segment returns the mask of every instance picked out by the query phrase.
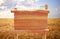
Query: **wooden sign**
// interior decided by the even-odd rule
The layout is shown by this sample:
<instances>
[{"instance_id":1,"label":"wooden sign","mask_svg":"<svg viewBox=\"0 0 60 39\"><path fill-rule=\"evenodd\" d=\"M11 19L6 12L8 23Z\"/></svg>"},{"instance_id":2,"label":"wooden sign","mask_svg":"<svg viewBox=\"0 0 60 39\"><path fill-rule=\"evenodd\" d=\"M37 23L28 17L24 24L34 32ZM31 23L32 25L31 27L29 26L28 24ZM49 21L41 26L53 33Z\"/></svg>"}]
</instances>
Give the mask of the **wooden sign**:
<instances>
[{"instance_id":1,"label":"wooden sign","mask_svg":"<svg viewBox=\"0 0 60 39\"><path fill-rule=\"evenodd\" d=\"M30 11L26 11L25 11L16 10L11 12L14 12L14 24L15 30L40 30L47 29L47 19L49 11L42 10Z\"/></svg>"}]
</instances>

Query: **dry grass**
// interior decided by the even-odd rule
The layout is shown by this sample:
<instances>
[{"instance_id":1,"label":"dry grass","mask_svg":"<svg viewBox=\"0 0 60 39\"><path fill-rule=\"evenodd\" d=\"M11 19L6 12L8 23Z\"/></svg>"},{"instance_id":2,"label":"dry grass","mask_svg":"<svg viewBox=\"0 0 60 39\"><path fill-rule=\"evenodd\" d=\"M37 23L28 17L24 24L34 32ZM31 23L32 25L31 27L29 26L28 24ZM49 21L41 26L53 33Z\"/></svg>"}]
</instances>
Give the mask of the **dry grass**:
<instances>
[{"instance_id":1,"label":"dry grass","mask_svg":"<svg viewBox=\"0 0 60 39\"><path fill-rule=\"evenodd\" d=\"M54 19L51 18L49 19L48 20L48 26L50 30L48 33L48 37L47 35L48 39L60 39L60 18L52 18Z\"/></svg>"},{"instance_id":2,"label":"dry grass","mask_svg":"<svg viewBox=\"0 0 60 39\"><path fill-rule=\"evenodd\" d=\"M0 18L0 31L5 31L13 29L14 24L14 20L10 18L9 19L5 18Z\"/></svg>"},{"instance_id":3,"label":"dry grass","mask_svg":"<svg viewBox=\"0 0 60 39\"><path fill-rule=\"evenodd\" d=\"M48 19L48 27L49 27L50 31L48 32L47 39L60 39L60 18L50 18ZM15 28L13 26L14 25L14 20L13 19L0 19L0 27L2 27L2 28L0 28L0 30L4 30L5 31L5 30L11 30L12 28ZM8 32L3 32L3 33L2 32L0 32L0 39L3 39L4 35L7 34ZM5 28L5 26L9 26ZM11 35L11 33L9 35ZM22 38L24 35L23 35ZM10 27L12 27L10 28ZM6 33L4 34L4 33ZM1 34L2 33L2 34ZM23 39L24 39L24 38Z\"/></svg>"}]
</instances>

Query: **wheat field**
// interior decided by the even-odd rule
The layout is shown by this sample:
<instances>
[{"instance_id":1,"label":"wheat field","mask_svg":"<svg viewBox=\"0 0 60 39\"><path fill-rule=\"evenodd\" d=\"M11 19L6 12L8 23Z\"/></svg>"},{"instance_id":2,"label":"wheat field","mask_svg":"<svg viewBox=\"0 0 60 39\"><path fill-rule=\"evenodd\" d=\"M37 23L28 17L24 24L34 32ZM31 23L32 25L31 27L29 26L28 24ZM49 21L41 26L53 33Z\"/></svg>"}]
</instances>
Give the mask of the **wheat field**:
<instances>
[{"instance_id":1,"label":"wheat field","mask_svg":"<svg viewBox=\"0 0 60 39\"><path fill-rule=\"evenodd\" d=\"M4 18L0 18L0 31L8 31L13 29L14 25L14 19L8 18L10 19Z\"/></svg>"},{"instance_id":2,"label":"wheat field","mask_svg":"<svg viewBox=\"0 0 60 39\"><path fill-rule=\"evenodd\" d=\"M7 36L10 36L8 39L15 39L13 38L14 36L13 34L14 34L14 32L10 32L11 30L14 30L14 19L9 18L8 20L7 18L0 18L0 39L7 39ZM60 18L48 18L48 28L49 28L49 31L47 35L47 39L60 39ZM35 37L37 37L36 39L38 38L38 39L42 39L38 37L42 37L38 34L37 36L33 36L32 38L34 39ZM26 37L24 37L24 34L22 36L21 35L19 39L27 39ZM27 32L24 32L24 33L27 33ZM33 34L33 33L30 33ZM23 32L22 32L23 33ZM11 36L10 35L11 35Z\"/></svg>"}]
</instances>

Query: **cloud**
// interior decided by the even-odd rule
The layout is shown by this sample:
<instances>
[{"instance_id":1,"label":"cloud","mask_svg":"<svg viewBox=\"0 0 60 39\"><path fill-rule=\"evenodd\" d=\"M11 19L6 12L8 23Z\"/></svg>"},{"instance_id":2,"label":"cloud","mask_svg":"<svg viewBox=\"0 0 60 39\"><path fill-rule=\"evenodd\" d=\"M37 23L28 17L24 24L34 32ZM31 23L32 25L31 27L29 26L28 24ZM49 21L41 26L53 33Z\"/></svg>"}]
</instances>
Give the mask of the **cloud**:
<instances>
[{"instance_id":1,"label":"cloud","mask_svg":"<svg viewBox=\"0 0 60 39\"><path fill-rule=\"evenodd\" d=\"M40 0L29 0L27 1L31 4L35 4L34 3Z\"/></svg>"},{"instance_id":2,"label":"cloud","mask_svg":"<svg viewBox=\"0 0 60 39\"><path fill-rule=\"evenodd\" d=\"M40 0L14 0L18 3L17 4L21 5L19 4L24 5L28 5L26 4L32 5L36 5L34 4Z\"/></svg>"},{"instance_id":3,"label":"cloud","mask_svg":"<svg viewBox=\"0 0 60 39\"><path fill-rule=\"evenodd\" d=\"M0 18L14 18L14 13L10 13L12 12L10 10L6 10L4 11L0 11Z\"/></svg>"},{"instance_id":4,"label":"cloud","mask_svg":"<svg viewBox=\"0 0 60 39\"><path fill-rule=\"evenodd\" d=\"M6 10L8 8L5 6L0 6L1 11L2 10Z\"/></svg>"},{"instance_id":5,"label":"cloud","mask_svg":"<svg viewBox=\"0 0 60 39\"><path fill-rule=\"evenodd\" d=\"M21 10L25 10L34 9L36 9L34 8L39 9L38 5L37 7L35 3L36 2L40 1L38 0L22 0L24 1L18 0L14 0L17 1L17 6L16 4L15 8L19 8Z\"/></svg>"},{"instance_id":6,"label":"cloud","mask_svg":"<svg viewBox=\"0 0 60 39\"><path fill-rule=\"evenodd\" d=\"M60 13L60 6L59 6L55 8L55 11L58 13Z\"/></svg>"},{"instance_id":7,"label":"cloud","mask_svg":"<svg viewBox=\"0 0 60 39\"><path fill-rule=\"evenodd\" d=\"M0 0L0 5L6 1L7 0Z\"/></svg>"},{"instance_id":8,"label":"cloud","mask_svg":"<svg viewBox=\"0 0 60 39\"><path fill-rule=\"evenodd\" d=\"M49 14L49 18L60 18L60 6L55 7L57 8L52 8ZM54 10L53 11L53 9L54 9Z\"/></svg>"},{"instance_id":9,"label":"cloud","mask_svg":"<svg viewBox=\"0 0 60 39\"><path fill-rule=\"evenodd\" d=\"M16 8L19 10L37 10L41 8L38 7L27 7L23 5L19 6L21 5L16 5L15 9Z\"/></svg>"},{"instance_id":10,"label":"cloud","mask_svg":"<svg viewBox=\"0 0 60 39\"><path fill-rule=\"evenodd\" d=\"M36 4L34 3L40 0L1 0L3 4L1 7L0 5L0 9L5 9L4 5L5 7L6 5L7 9L11 9L17 6L18 5L19 6L23 6L27 7L34 6L34 8Z\"/></svg>"}]
</instances>

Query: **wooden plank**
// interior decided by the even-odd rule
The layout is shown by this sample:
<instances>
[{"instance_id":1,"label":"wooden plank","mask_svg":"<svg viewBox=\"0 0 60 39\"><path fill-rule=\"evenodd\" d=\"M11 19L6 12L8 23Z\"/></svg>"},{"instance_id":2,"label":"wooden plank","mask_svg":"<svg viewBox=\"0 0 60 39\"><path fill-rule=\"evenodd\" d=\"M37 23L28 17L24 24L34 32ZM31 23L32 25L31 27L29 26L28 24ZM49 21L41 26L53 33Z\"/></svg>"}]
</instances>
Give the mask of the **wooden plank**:
<instances>
[{"instance_id":1,"label":"wooden plank","mask_svg":"<svg viewBox=\"0 0 60 39\"><path fill-rule=\"evenodd\" d=\"M16 10L15 15L31 15L42 16L48 16L48 13L45 13L44 11L44 13L36 11L37 12L27 12L29 11L23 12L25 11L21 12L22 11L18 12Z\"/></svg>"},{"instance_id":2,"label":"wooden plank","mask_svg":"<svg viewBox=\"0 0 60 39\"><path fill-rule=\"evenodd\" d=\"M46 19L47 21L47 16L38 16L26 15L17 15L16 14L15 19L43 19L41 20Z\"/></svg>"},{"instance_id":3,"label":"wooden plank","mask_svg":"<svg viewBox=\"0 0 60 39\"><path fill-rule=\"evenodd\" d=\"M36 29L42 29L47 27L47 21L45 20L36 20L32 19L34 20L30 19L16 19L14 23L15 24L15 28L18 29L33 29L31 28Z\"/></svg>"}]
</instances>

